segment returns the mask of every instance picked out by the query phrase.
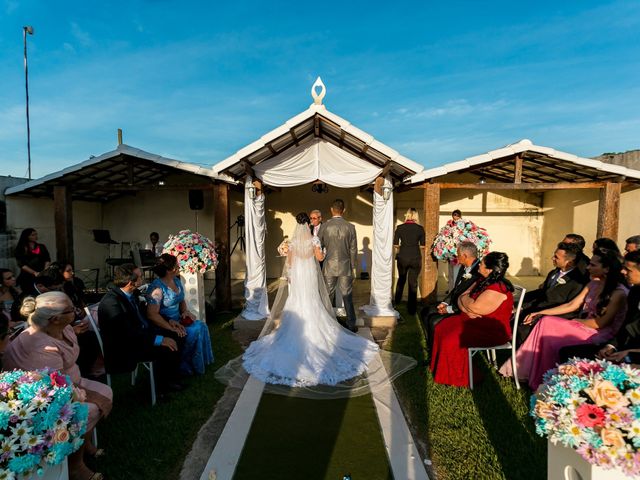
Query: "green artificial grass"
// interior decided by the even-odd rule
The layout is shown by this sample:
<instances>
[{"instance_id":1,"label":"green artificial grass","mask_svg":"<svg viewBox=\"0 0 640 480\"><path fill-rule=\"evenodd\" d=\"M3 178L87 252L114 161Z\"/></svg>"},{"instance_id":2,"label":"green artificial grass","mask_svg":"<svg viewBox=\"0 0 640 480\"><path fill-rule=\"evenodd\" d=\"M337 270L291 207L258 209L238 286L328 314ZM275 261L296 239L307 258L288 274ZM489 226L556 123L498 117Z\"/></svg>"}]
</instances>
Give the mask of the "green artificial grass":
<instances>
[{"instance_id":1,"label":"green artificial grass","mask_svg":"<svg viewBox=\"0 0 640 480\"><path fill-rule=\"evenodd\" d=\"M186 390L171 395L168 400L151 407L148 375L141 373L135 386L130 386L130 375L113 376L114 406L111 415L98 425L99 446L106 449L107 455L99 461L97 467L111 480L172 480L177 479L184 460L190 450L200 428L212 414L215 405L224 393L225 387L214 379L214 372L229 360L241 354L241 349L231 336L232 320L238 313L218 316L209 326L216 363L207 367L205 375L188 378Z\"/></svg>"},{"instance_id":2,"label":"green artificial grass","mask_svg":"<svg viewBox=\"0 0 640 480\"><path fill-rule=\"evenodd\" d=\"M436 384L427 366L423 364L398 378L395 383L404 411L416 435L416 441L426 449L433 463L433 468L438 479L546 479L546 441L535 433L533 421L528 415L528 404L531 391L525 389L518 391L512 379L504 379L483 360L485 356L479 355L475 361L480 365L485 380L473 390ZM423 331L417 316L410 316L402 306L398 309L405 321L397 325L387 349L414 357L419 363L428 360Z\"/></svg>"},{"instance_id":3,"label":"green artificial grass","mask_svg":"<svg viewBox=\"0 0 640 480\"><path fill-rule=\"evenodd\" d=\"M393 480L390 469L372 397L368 395L353 398L332 400L316 400L288 397L281 395L263 394L234 476L234 480L280 480L284 479L327 480L341 480L348 473L353 480Z\"/></svg>"}]
</instances>

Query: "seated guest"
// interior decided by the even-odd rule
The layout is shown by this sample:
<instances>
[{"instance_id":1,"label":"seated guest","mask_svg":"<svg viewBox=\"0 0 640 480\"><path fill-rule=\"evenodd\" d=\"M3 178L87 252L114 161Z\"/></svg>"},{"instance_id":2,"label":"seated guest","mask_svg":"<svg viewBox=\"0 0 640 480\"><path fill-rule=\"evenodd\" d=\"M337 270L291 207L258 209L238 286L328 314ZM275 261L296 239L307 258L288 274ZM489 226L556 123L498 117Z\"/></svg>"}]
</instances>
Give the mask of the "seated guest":
<instances>
[{"instance_id":1,"label":"seated guest","mask_svg":"<svg viewBox=\"0 0 640 480\"><path fill-rule=\"evenodd\" d=\"M469 377L468 348L503 344L511 338L510 320L513 308L513 285L504 277L509 266L507 254L499 252L491 252L482 259L479 266L480 278L457 299L460 313L446 318L435 326L431 362L431 367L435 382L448 385L469 387Z\"/></svg>"},{"instance_id":2,"label":"seated guest","mask_svg":"<svg viewBox=\"0 0 640 480\"><path fill-rule=\"evenodd\" d=\"M75 335L70 325L74 318L74 307L67 295L61 292L47 292L35 298L29 297L23 302L22 313L28 316L30 326L9 344L3 357L3 369L8 370L16 369L31 370L49 368L57 370L71 378L78 401L86 403L88 410L88 422L83 444L78 451L69 456L70 480L100 479L104 477L100 474L95 474L84 464L83 455L96 456L98 452L92 441L92 433L98 421L109 413L112 407L112 392L110 387L101 383L82 378L76 362L80 350Z\"/></svg>"},{"instance_id":3,"label":"seated guest","mask_svg":"<svg viewBox=\"0 0 640 480\"><path fill-rule=\"evenodd\" d=\"M146 319L140 309L137 292L137 288L142 284L142 271L133 264L125 264L114 268L114 284L103 297L98 308L98 319L105 349L105 366L108 373L123 373L133 371L140 361L154 361L154 375L159 393L181 389L178 370L180 362L179 346L171 335L157 328Z\"/></svg>"},{"instance_id":4,"label":"seated guest","mask_svg":"<svg viewBox=\"0 0 640 480\"><path fill-rule=\"evenodd\" d=\"M609 238L603 237L595 240L592 246L592 252L595 252L597 250L602 250L600 251L609 250L615 252L619 255L621 255L620 250L615 241Z\"/></svg>"},{"instance_id":5,"label":"seated guest","mask_svg":"<svg viewBox=\"0 0 640 480\"><path fill-rule=\"evenodd\" d=\"M176 332L181 337L185 337L185 343L181 353L181 372L188 374L196 373L200 374L204 373L206 365L213 363L213 355L209 333L206 323L202 321L198 321L193 314L189 312L185 301L184 288L179 276L179 265L176 257L169 254L162 254L153 270L158 277L149 285L147 299L148 303L147 316L158 327Z\"/></svg>"},{"instance_id":6,"label":"seated guest","mask_svg":"<svg viewBox=\"0 0 640 480\"><path fill-rule=\"evenodd\" d=\"M37 275L34 279L32 285L25 285L26 290L24 289L18 298L18 302L14 302L12 317L17 318L25 322L28 319L21 314L21 307L24 299L31 296L36 297L41 294L53 291L61 291L64 281L64 279L58 267L54 265L53 267L49 266Z\"/></svg>"},{"instance_id":7,"label":"seated guest","mask_svg":"<svg viewBox=\"0 0 640 480\"><path fill-rule=\"evenodd\" d=\"M439 304L435 306L428 306L422 309L421 314L422 319L427 335L427 339L431 348L433 337L433 333L436 325L446 317L459 313L458 302L458 297L479 279L480 275L478 271L479 267L478 253L477 248L472 242L464 241L459 244L457 248L458 256L458 262L461 266L456 277L453 288Z\"/></svg>"},{"instance_id":8,"label":"seated guest","mask_svg":"<svg viewBox=\"0 0 640 480\"><path fill-rule=\"evenodd\" d=\"M16 279L13 271L4 268L0 268L0 315L5 316L7 321L11 324L18 322L22 320L17 312L18 304L14 309L14 303L18 303L20 294L16 288Z\"/></svg>"},{"instance_id":9,"label":"seated guest","mask_svg":"<svg viewBox=\"0 0 640 480\"><path fill-rule=\"evenodd\" d=\"M599 344L575 345L564 347L560 350L561 363L573 357L586 358L601 358L618 363L623 361L628 354L631 363L640 364L640 355L637 351L640 347L640 251L633 251L625 255L622 273L630 287L627 299L627 312L624 324L615 337L607 343Z\"/></svg>"},{"instance_id":10,"label":"seated guest","mask_svg":"<svg viewBox=\"0 0 640 480\"><path fill-rule=\"evenodd\" d=\"M596 250L588 267L592 279L577 297L565 304L542 310L531 315L524 320L525 324L532 321L536 316L542 316L527 339L519 348L516 355L518 376L529 381L530 387L535 391L541 383L544 373L555 366L560 359L559 352L562 347L577 344L595 344L611 339L619 330L624 320L627 308L627 289L622 283L621 264L617 253L610 250L604 251ZM506 376L513 376L511 359L501 366L500 372ZM569 320L556 316L580 310L577 320Z\"/></svg>"},{"instance_id":11,"label":"seated guest","mask_svg":"<svg viewBox=\"0 0 640 480\"><path fill-rule=\"evenodd\" d=\"M64 283L64 278L60 270L58 265L50 265L33 278L33 283L23 286L21 294L23 297L30 296L35 296L52 291L61 291Z\"/></svg>"},{"instance_id":12,"label":"seated guest","mask_svg":"<svg viewBox=\"0 0 640 480\"><path fill-rule=\"evenodd\" d=\"M46 246L38 242L38 234L36 230L32 228L27 228L22 231L15 250L15 257L20 268L20 274L18 275L17 282L24 294L30 290L34 280L34 277L44 270L51 262L51 258Z\"/></svg>"},{"instance_id":13,"label":"seated guest","mask_svg":"<svg viewBox=\"0 0 640 480\"><path fill-rule=\"evenodd\" d=\"M588 281L576 267L576 263L578 256L581 252L578 246L573 243L559 243L552 259L555 268L549 272L544 283L537 289L526 293L520 316L522 320L534 312L569 302L581 292ZM518 327L518 336L521 343L526 339L534 325L536 321L531 321ZM572 318L576 315L572 313L560 315L564 318Z\"/></svg>"},{"instance_id":14,"label":"seated guest","mask_svg":"<svg viewBox=\"0 0 640 480\"><path fill-rule=\"evenodd\" d=\"M56 262L59 266L64 279L63 290L71 299L75 307L83 309L86 306L84 297L85 285L82 280L75 276L73 265L67 262Z\"/></svg>"},{"instance_id":15,"label":"seated guest","mask_svg":"<svg viewBox=\"0 0 640 480\"><path fill-rule=\"evenodd\" d=\"M629 253L634 252L640 250L640 235L636 235L626 239L625 244L625 253Z\"/></svg>"},{"instance_id":16,"label":"seated guest","mask_svg":"<svg viewBox=\"0 0 640 480\"><path fill-rule=\"evenodd\" d=\"M583 236L574 233L570 233L565 235L565 236L561 243L572 243L576 244L579 248L580 252L576 261L576 266L579 270L585 277L585 278L589 279L589 274L587 270L588 265L590 260L588 256L584 254L584 249L586 246L586 242Z\"/></svg>"},{"instance_id":17,"label":"seated guest","mask_svg":"<svg viewBox=\"0 0 640 480\"><path fill-rule=\"evenodd\" d=\"M100 348L96 333L90 330L90 323L86 316L84 309L85 305L84 298L84 283L74 275L73 266L67 262L53 262L48 269L57 268L64 279L62 290L68 295L75 307L75 318L71 325L77 337L78 343L80 347L80 353L77 362L83 377L97 377L104 373L102 370L95 371L94 367L100 355Z\"/></svg>"}]
</instances>

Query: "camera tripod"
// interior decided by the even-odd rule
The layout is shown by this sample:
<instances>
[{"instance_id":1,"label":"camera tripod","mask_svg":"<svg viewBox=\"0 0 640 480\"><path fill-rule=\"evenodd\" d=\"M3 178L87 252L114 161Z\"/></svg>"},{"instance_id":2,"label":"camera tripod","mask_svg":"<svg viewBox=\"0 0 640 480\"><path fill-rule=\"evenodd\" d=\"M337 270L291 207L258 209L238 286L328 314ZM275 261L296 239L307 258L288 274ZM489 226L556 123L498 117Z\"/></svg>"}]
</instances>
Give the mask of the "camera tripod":
<instances>
[{"instance_id":1,"label":"camera tripod","mask_svg":"<svg viewBox=\"0 0 640 480\"><path fill-rule=\"evenodd\" d=\"M236 221L229 227L230 231L236 225L236 231L237 239L232 248L229 255L230 257L239 243L241 251L246 251L245 236L245 220L243 215L238 215Z\"/></svg>"}]
</instances>

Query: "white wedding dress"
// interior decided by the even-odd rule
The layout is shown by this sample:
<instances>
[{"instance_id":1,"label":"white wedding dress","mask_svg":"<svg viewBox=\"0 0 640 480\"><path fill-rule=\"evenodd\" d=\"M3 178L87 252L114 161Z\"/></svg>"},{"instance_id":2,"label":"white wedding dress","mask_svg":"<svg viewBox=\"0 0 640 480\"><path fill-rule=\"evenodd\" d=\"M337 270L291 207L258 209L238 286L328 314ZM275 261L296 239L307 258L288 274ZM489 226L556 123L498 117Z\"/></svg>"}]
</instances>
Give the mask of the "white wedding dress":
<instances>
[{"instance_id":1,"label":"white wedding dress","mask_svg":"<svg viewBox=\"0 0 640 480\"><path fill-rule=\"evenodd\" d=\"M416 365L415 359L399 354L380 350L377 344L344 328L337 322L318 263L314 255L314 246L319 243L317 238L311 236L308 224L302 225L298 224L290 242L285 271L269 317L259 339L251 343L243 355L230 361L216 372L216 379L232 387L242 388L249 374L265 383L265 392L317 399L341 398L368 394L372 390L389 382Z\"/></svg>"},{"instance_id":2,"label":"white wedding dress","mask_svg":"<svg viewBox=\"0 0 640 480\"><path fill-rule=\"evenodd\" d=\"M308 225L298 225L289 246L288 263L289 292L280 316L276 310L274 314L279 316L279 325L277 329L252 343L243 355L243 366L247 372L266 383L285 385L293 387L305 387L317 385L334 385L363 374L372 358L379 350L378 345L345 329L339 325L326 298L326 288L314 255L314 246L318 245L317 238L311 236Z\"/></svg>"}]
</instances>

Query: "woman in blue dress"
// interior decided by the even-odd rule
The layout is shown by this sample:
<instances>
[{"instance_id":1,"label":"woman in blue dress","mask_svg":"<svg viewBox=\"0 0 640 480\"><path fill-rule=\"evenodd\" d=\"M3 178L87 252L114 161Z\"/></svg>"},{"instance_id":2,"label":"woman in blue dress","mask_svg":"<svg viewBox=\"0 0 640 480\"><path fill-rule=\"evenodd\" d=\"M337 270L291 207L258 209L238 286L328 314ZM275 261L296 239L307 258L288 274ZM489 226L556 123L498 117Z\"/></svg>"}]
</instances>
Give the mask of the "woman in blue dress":
<instances>
[{"instance_id":1,"label":"woman in blue dress","mask_svg":"<svg viewBox=\"0 0 640 480\"><path fill-rule=\"evenodd\" d=\"M162 254L153 270L158 277L149 285L147 297L148 303L147 316L159 328L175 332L178 336L184 338L184 345L181 352L181 371L186 374L200 374L204 373L206 365L213 363L213 355L209 333L206 323L202 321L198 321L188 309L185 300L184 289L179 276L179 265L176 257L169 254Z\"/></svg>"}]
</instances>

